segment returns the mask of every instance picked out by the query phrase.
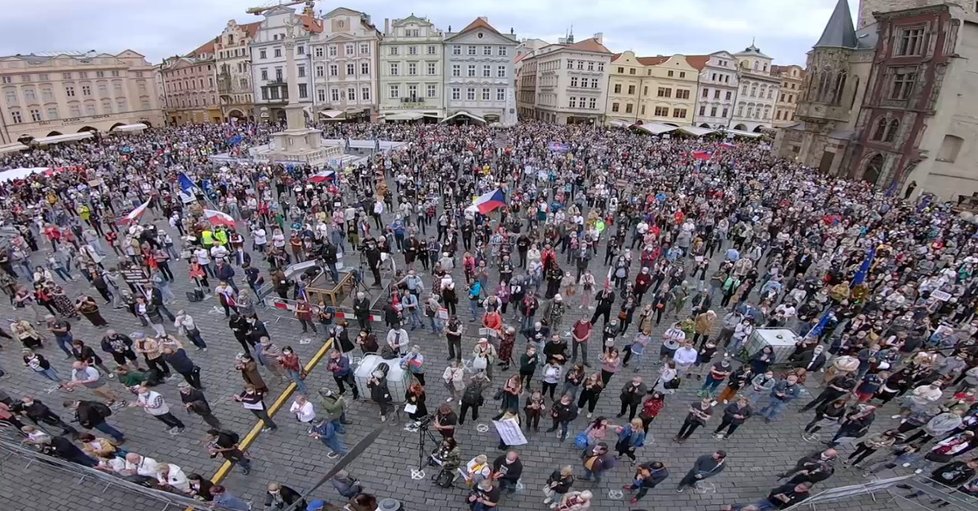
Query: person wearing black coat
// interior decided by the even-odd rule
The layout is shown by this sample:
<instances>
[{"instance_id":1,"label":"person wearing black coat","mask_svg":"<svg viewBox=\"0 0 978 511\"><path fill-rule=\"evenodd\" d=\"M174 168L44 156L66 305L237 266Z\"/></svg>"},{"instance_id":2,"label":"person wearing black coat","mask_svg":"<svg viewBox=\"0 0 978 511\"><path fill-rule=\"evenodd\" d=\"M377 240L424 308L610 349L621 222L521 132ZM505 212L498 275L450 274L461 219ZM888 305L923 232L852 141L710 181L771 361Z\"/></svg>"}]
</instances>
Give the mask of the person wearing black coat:
<instances>
[{"instance_id":1,"label":"person wearing black coat","mask_svg":"<svg viewBox=\"0 0 978 511\"><path fill-rule=\"evenodd\" d=\"M809 373L816 372L823 368L827 361L824 351L824 346L818 345L811 350L804 350L793 354L789 357L789 361L797 368L804 368Z\"/></svg>"},{"instance_id":2,"label":"person wearing black coat","mask_svg":"<svg viewBox=\"0 0 978 511\"><path fill-rule=\"evenodd\" d=\"M236 313L233 313L229 321L229 326L236 339L242 347L245 354L251 353L251 349L253 349L255 344L248 336L249 326L250 326L244 317Z\"/></svg>"},{"instance_id":3,"label":"person wearing black coat","mask_svg":"<svg viewBox=\"0 0 978 511\"><path fill-rule=\"evenodd\" d=\"M20 403L16 403L11 409L15 412L24 415L35 424L43 423L52 426L62 428L62 435L73 435L79 433L76 429L64 421L46 405L30 396L24 396Z\"/></svg>"},{"instance_id":4,"label":"person wearing black coat","mask_svg":"<svg viewBox=\"0 0 978 511\"><path fill-rule=\"evenodd\" d=\"M650 463L643 463L638 466L632 483L624 486L623 488L628 491L637 491L630 501L630 504L635 504L644 497L648 492L666 479L670 474L662 462L657 461Z\"/></svg>"},{"instance_id":5,"label":"person wearing black coat","mask_svg":"<svg viewBox=\"0 0 978 511\"><path fill-rule=\"evenodd\" d=\"M604 324L607 324L610 318L611 310L613 304L615 300L615 295L613 291L609 289L604 289L596 294L595 299L596 306L590 322L593 325L601 315L604 317Z\"/></svg>"},{"instance_id":6,"label":"person wearing black coat","mask_svg":"<svg viewBox=\"0 0 978 511\"><path fill-rule=\"evenodd\" d=\"M114 438L117 444L125 441L125 437L123 433L106 422L106 418L111 415L111 410L105 404L95 401L64 401L64 408L73 408L76 420L83 428L90 429L95 429Z\"/></svg>"},{"instance_id":7,"label":"person wearing black coat","mask_svg":"<svg viewBox=\"0 0 978 511\"><path fill-rule=\"evenodd\" d=\"M299 510L307 509L307 503L297 491L285 485L276 482L272 482L268 484L264 505L266 510L273 511L281 511L289 508Z\"/></svg>"},{"instance_id":8,"label":"person wearing black coat","mask_svg":"<svg viewBox=\"0 0 978 511\"><path fill-rule=\"evenodd\" d=\"M859 438L865 436L875 419L875 407L863 404L859 404L844 418L840 427L834 436L827 444L831 447L835 447L841 438Z\"/></svg>"},{"instance_id":9,"label":"person wearing black coat","mask_svg":"<svg viewBox=\"0 0 978 511\"><path fill-rule=\"evenodd\" d=\"M94 467L98 465L97 461L86 454L68 439L63 436L54 436L43 443L41 449L41 453L51 456L63 459L67 461L89 467Z\"/></svg>"},{"instance_id":10,"label":"person wearing black coat","mask_svg":"<svg viewBox=\"0 0 978 511\"><path fill-rule=\"evenodd\" d=\"M214 416L203 392L194 388L188 383L183 382L178 385L181 400L188 412L199 416L211 427L217 429L222 429L222 425L219 419Z\"/></svg>"}]
</instances>

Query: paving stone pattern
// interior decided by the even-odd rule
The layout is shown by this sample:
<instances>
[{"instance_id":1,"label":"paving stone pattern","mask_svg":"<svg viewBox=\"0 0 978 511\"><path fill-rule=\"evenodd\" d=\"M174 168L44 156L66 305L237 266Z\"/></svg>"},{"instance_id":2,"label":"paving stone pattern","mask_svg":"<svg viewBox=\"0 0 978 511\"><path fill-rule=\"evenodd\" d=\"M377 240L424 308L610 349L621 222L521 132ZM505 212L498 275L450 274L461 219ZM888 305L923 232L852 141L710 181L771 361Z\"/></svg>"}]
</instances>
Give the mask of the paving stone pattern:
<instances>
[{"instance_id":1,"label":"paving stone pattern","mask_svg":"<svg viewBox=\"0 0 978 511\"><path fill-rule=\"evenodd\" d=\"M799 457L823 446L802 441L799 433L811 414L796 414L797 402L781 420L770 424L751 418L731 439L717 440L711 434L721 416L720 410L683 445L672 442L699 387L688 380L676 394L668 397L665 410L650 427L651 440L638 453L639 461L663 461L672 475L635 507L609 497L609 490L619 490L632 479L633 469L625 461L606 474L600 486L580 479L574 487L595 492L592 510L635 509L715 510L724 504L754 502L776 485L775 474L791 466ZM336 461L326 458L327 449L288 414L287 406L275 417L280 429L259 435L250 450L255 469L247 476L234 469L223 483L236 495L254 500L260 510L266 484L274 479L301 491L313 485ZM347 468L374 495L401 499L406 510L466 510L464 489L440 489L427 479L411 480L411 469L418 463L418 434L402 430L402 424L385 424L386 432ZM253 416L229 398L243 385L239 373L233 369L233 357L240 349L215 301L188 303L184 292L190 290L185 262L174 262L176 303L168 307L174 313L184 308L195 317L209 350L187 352L202 369L202 379L215 415L243 437L256 424ZM124 491L79 484L61 472L37 463L24 470L22 462L0 461L0 494L11 510L96 509L103 511L156 508L157 503L136 501L145 497ZM195 416L183 413L176 387L180 375L158 388L188 427L184 433L173 437L165 432L165 426L137 408L118 411L109 420L127 434L129 450L209 476L221 465L207 455L204 438L207 426ZM559 443L554 435L542 432L550 425L545 416L539 433L528 433L529 444L519 448L524 463L523 490L503 498L499 509L543 509L541 488L552 469L569 464L583 474L573 436L586 427L584 414L573 423L567 443ZM0 363L8 374L0 380L0 387L15 397L29 392L66 417L60 403L68 394L46 391L51 386L21 365L19 347L5 340ZM729 453L727 470L708 481L716 487L713 494L675 493L675 486L697 456L722 448ZM410 331L411 344L420 344L426 357L429 411L448 397L440 378L448 351L444 339L425 331ZM299 344L303 337L298 322L288 317L279 320L274 310L258 308L258 316L267 322L270 335L279 346L291 345L305 362L321 347L322 331L309 344ZM467 422L457 433L465 461L485 452L491 460L501 453L494 430L480 434L475 423ZM378 425L376 406L362 400L351 404L347 417L354 422L343 439L348 448ZM612 423L623 424L625 419L614 419L619 407L618 393L632 373L630 366L611 380L594 414L610 417ZM105 306L101 310L113 329L126 333L145 330L130 313ZM73 324L73 334L97 349L102 332L83 319ZM834 477L817 487L821 489L864 481L858 474L840 464ZM63 376L70 375L70 365L52 339L42 351ZM850 510L889 509L888 497L876 502L867 496L843 503ZM463 303L459 311L467 329L462 348L469 353L479 335ZM336 387L322 364L305 381L310 388ZM578 309L580 295L567 299L571 307L562 322L567 326L591 311ZM652 356L647 357L638 373L651 385L657 375ZM481 410L479 423L488 425L497 402L489 399L494 391L486 391L487 403ZM86 289L85 280L76 275L77 280L65 286L69 293L83 292L98 297L94 289ZM595 275L605 275L603 244L590 266ZM343 500L328 484L315 495L333 501ZM650 353L658 353L658 338L667 326L666 320L654 330ZM273 397L286 387L264 372ZM881 411L874 432L889 423L890 408ZM7 320L19 313L0 303L0 318ZM356 265L359 256L349 251L346 263ZM516 369L504 374L496 370L495 386ZM373 325L380 339L387 333L381 324ZM520 339L513 354L520 355L526 343ZM592 343L590 354L596 370L596 344ZM72 395L95 399L86 390ZM456 268L456 282L462 282L461 270ZM626 335L635 336L634 323ZM241 271L235 280L243 286ZM829 506L841 510L842 503Z\"/></svg>"}]
</instances>

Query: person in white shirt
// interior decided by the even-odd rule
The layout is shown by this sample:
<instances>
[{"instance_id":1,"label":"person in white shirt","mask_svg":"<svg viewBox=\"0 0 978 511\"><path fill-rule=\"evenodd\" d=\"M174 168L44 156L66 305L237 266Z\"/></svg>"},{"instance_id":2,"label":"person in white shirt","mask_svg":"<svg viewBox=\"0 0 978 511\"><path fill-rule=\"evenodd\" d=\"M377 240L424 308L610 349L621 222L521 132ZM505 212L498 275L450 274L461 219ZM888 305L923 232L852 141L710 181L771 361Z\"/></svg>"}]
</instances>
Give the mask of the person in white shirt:
<instances>
[{"instance_id":1,"label":"person in white shirt","mask_svg":"<svg viewBox=\"0 0 978 511\"><path fill-rule=\"evenodd\" d=\"M179 419L170 413L169 407L162 395L157 392L152 390L144 383L139 386L137 392L137 401L129 405L132 407L141 407L150 415L170 427L168 432L172 435L176 435L184 430L185 426Z\"/></svg>"},{"instance_id":2,"label":"person in white shirt","mask_svg":"<svg viewBox=\"0 0 978 511\"><path fill-rule=\"evenodd\" d=\"M266 231L262 228L258 228L252 232L254 247L257 252L262 253L264 252L264 248L267 243L267 235Z\"/></svg>"},{"instance_id":3,"label":"person in white shirt","mask_svg":"<svg viewBox=\"0 0 978 511\"><path fill-rule=\"evenodd\" d=\"M164 489L174 489L184 493L189 493L190 489L189 482L185 474L180 467L172 464L164 464L157 464L157 472L156 476L159 483L164 486Z\"/></svg>"},{"instance_id":4,"label":"person in white shirt","mask_svg":"<svg viewBox=\"0 0 978 511\"><path fill-rule=\"evenodd\" d=\"M403 325L398 325L396 328L392 328L388 333L386 339L388 346L393 350L395 354L399 356L402 349L406 347L409 343L409 339L408 332L403 327Z\"/></svg>"},{"instance_id":5,"label":"person in white shirt","mask_svg":"<svg viewBox=\"0 0 978 511\"><path fill-rule=\"evenodd\" d=\"M684 371L688 372L697 359L698 354L696 350L689 341L684 341L679 349L677 349L673 356L673 361L675 362L677 371L681 373Z\"/></svg>"},{"instance_id":6,"label":"person in white shirt","mask_svg":"<svg viewBox=\"0 0 978 511\"><path fill-rule=\"evenodd\" d=\"M125 475L138 475L146 477L156 478L158 473L158 462L151 458L134 453L128 453L125 458L125 465L122 472Z\"/></svg>"},{"instance_id":7,"label":"person in white shirt","mask_svg":"<svg viewBox=\"0 0 978 511\"><path fill-rule=\"evenodd\" d=\"M660 360L667 361L673 358L674 353L678 350L685 340L686 336L685 332L681 329L677 323L666 330L663 334L663 343L660 349Z\"/></svg>"},{"instance_id":8,"label":"person in white shirt","mask_svg":"<svg viewBox=\"0 0 978 511\"><path fill-rule=\"evenodd\" d=\"M311 423L315 420L316 416L313 404L306 399L306 397L300 394L301 395L297 395L290 407L290 413L294 414L299 422L307 424Z\"/></svg>"}]
</instances>

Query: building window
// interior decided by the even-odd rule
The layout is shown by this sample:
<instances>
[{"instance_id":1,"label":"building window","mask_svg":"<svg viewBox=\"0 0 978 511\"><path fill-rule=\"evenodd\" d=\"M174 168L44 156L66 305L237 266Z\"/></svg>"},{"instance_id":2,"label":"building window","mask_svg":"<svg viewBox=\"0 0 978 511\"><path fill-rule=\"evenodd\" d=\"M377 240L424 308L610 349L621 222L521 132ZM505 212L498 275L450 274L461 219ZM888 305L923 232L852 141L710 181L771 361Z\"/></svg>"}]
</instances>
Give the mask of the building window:
<instances>
[{"instance_id":1,"label":"building window","mask_svg":"<svg viewBox=\"0 0 978 511\"><path fill-rule=\"evenodd\" d=\"M575 77L571 77L570 83L570 87L574 88L578 87L578 81L579 81L578 77L574 76ZM620 84L616 86L620 89ZM615 91L618 92L620 91Z\"/></svg>"},{"instance_id":2,"label":"building window","mask_svg":"<svg viewBox=\"0 0 978 511\"><path fill-rule=\"evenodd\" d=\"M267 69L262 68L264 69L260 69L260 76L262 81L267 81L268 79L268 73Z\"/></svg>"},{"instance_id":3,"label":"building window","mask_svg":"<svg viewBox=\"0 0 978 511\"><path fill-rule=\"evenodd\" d=\"M461 77L461 66L458 64L453 64L452 67L452 77Z\"/></svg>"},{"instance_id":4,"label":"building window","mask_svg":"<svg viewBox=\"0 0 978 511\"><path fill-rule=\"evenodd\" d=\"M453 87L452 90L451 95L451 99L456 101L461 99L461 89L458 87Z\"/></svg>"},{"instance_id":5,"label":"building window","mask_svg":"<svg viewBox=\"0 0 978 511\"><path fill-rule=\"evenodd\" d=\"M618 68L617 66L617 73L620 74L624 74L624 67L619 66Z\"/></svg>"},{"instance_id":6,"label":"building window","mask_svg":"<svg viewBox=\"0 0 978 511\"><path fill-rule=\"evenodd\" d=\"M397 56L398 54L398 47L396 46L391 46L389 49L389 55L393 56ZM331 54L335 56L335 48L331 48Z\"/></svg>"},{"instance_id":7,"label":"building window","mask_svg":"<svg viewBox=\"0 0 978 511\"><path fill-rule=\"evenodd\" d=\"M568 59L567 64L567 69L569 69L569 70L574 68L574 61L570 59Z\"/></svg>"},{"instance_id":8,"label":"building window","mask_svg":"<svg viewBox=\"0 0 978 511\"><path fill-rule=\"evenodd\" d=\"M417 85L415 84L409 84L408 87L408 97L413 101L417 101L418 96Z\"/></svg>"},{"instance_id":9,"label":"building window","mask_svg":"<svg viewBox=\"0 0 978 511\"><path fill-rule=\"evenodd\" d=\"M492 54L492 47L490 46L483 46L483 55L486 56L491 56Z\"/></svg>"},{"instance_id":10,"label":"building window","mask_svg":"<svg viewBox=\"0 0 978 511\"><path fill-rule=\"evenodd\" d=\"M590 98L589 101L588 108L593 110L597 108L597 103L596 98Z\"/></svg>"},{"instance_id":11,"label":"building window","mask_svg":"<svg viewBox=\"0 0 978 511\"><path fill-rule=\"evenodd\" d=\"M715 99L719 99L720 97L720 92L722 92L718 89L713 91L715 92L714 93L713 98Z\"/></svg>"},{"instance_id":12,"label":"building window","mask_svg":"<svg viewBox=\"0 0 978 511\"><path fill-rule=\"evenodd\" d=\"M370 66L368 62L362 62L361 65L361 70L360 72L361 76L369 76L370 72Z\"/></svg>"},{"instance_id":13,"label":"building window","mask_svg":"<svg viewBox=\"0 0 978 511\"><path fill-rule=\"evenodd\" d=\"M408 63L408 75L411 76L416 76L417 74L417 64L415 63Z\"/></svg>"},{"instance_id":14,"label":"building window","mask_svg":"<svg viewBox=\"0 0 978 511\"><path fill-rule=\"evenodd\" d=\"M477 53L477 49L475 45L468 45L467 48L467 54L471 56L475 56Z\"/></svg>"},{"instance_id":15,"label":"building window","mask_svg":"<svg viewBox=\"0 0 978 511\"><path fill-rule=\"evenodd\" d=\"M712 106L710 112L710 116L712 117L716 117L717 113L717 108L716 106Z\"/></svg>"},{"instance_id":16,"label":"building window","mask_svg":"<svg viewBox=\"0 0 978 511\"><path fill-rule=\"evenodd\" d=\"M499 46L498 49L498 56L507 56L508 54L508 50L506 46Z\"/></svg>"},{"instance_id":17,"label":"building window","mask_svg":"<svg viewBox=\"0 0 978 511\"><path fill-rule=\"evenodd\" d=\"M894 74L890 95L890 99L901 100L909 99L915 80L915 72L911 71L899 71Z\"/></svg>"},{"instance_id":18,"label":"building window","mask_svg":"<svg viewBox=\"0 0 978 511\"><path fill-rule=\"evenodd\" d=\"M612 104L612 112L619 112L619 103L615 102L613 103Z\"/></svg>"},{"instance_id":19,"label":"building window","mask_svg":"<svg viewBox=\"0 0 978 511\"><path fill-rule=\"evenodd\" d=\"M356 101L356 97L355 88L351 87L350 86L347 90L347 100L350 102L354 102Z\"/></svg>"},{"instance_id":20,"label":"building window","mask_svg":"<svg viewBox=\"0 0 978 511\"><path fill-rule=\"evenodd\" d=\"M399 90L399 85L395 84L391 84L389 87L389 97L392 99L396 99L400 97Z\"/></svg>"},{"instance_id":21,"label":"building window","mask_svg":"<svg viewBox=\"0 0 978 511\"><path fill-rule=\"evenodd\" d=\"M42 120L42 118L41 113L39 109L33 109L29 110L32 121L37 122Z\"/></svg>"},{"instance_id":22,"label":"building window","mask_svg":"<svg viewBox=\"0 0 978 511\"><path fill-rule=\"evenodd\" d=\"M631 75L635 75L636 74L636 70L634 68L630 68L629 70L629 74Z\"/></svg>"},{"instance_id":23,"label":"building window","mask_svg":"<svg viewBox=\"0 0 978 511\"><path fill-rule=\"evenodd\" d=\"M259 59L263 60L266 59L267 59L267 53L266 49L260 49L259 52Z\"/></svg>"},{"instance_id":24,"label":"building window","mask_svg":"<svg viewBox=\"0 0 978 511\"><path fill-rule=\"evenodd\" d=\"M625 113L627 113L629 114L633 112L633 107L634 105L630 103L629 103L625 105Z\"/></svg>"},{"instance_id":25,"label":"building window","mask_svg":"<svg viewBox=\"0 0 978 511\"><path fill-rule=\"evenodd\" d=\"M506 67L505 65L501 65L497 67L497 77L500 78L505 78L507 74L506 71Z\"/></svg>"},{"instance_id":26,"label":"building window","mask_svg":"<svg viewBox=\"0 0 978 511\"><path fill-rule=\"evenodd\" d=\"M709 89L704 88L702 92L702 97L704 98L708 98L709 94Z\"/></svg>"},{"instance_id":27,"label":"building window","mask_svg":"<svg viewBox=\"0 0 978 511\"><path fill-rule=\"evenodd\" d=\"M359 52L361 56L366 56L370 54L370 45L367 43L361 43L359 48Z\"/></svg>"},{"instance_id":28,"label":"building window","mask_svg":"<svg viewBox=\"0 0 978 511\"><path fill-rule=\"evenodd\" d=\"M325 71L324 66L315 66L315 76L318 77L323 77L325 73Z\"/></svg>"},{"instance_id":29,"label":"building window","mask_svg":"<svg viewBox=\"0 0 978 511\"><path fill-rule=\"evenodd\" d=\"M699 109L699 116L705 116L705 109L706 109L705 105L701 105Z\"/></svg>"},{"instance_id":30,"label":"building window","mask_svg":"<svg viewBox=\"0 0 978 511\"><path fill-rule=\"evenodd\" d=\"M676 108L674 109L673 110L673 115L671 115L675 118L685 118L688 111L684 108Z\"/></svg>"},{"instance_id":31,"label":"building window","mask_svg":"<svg viewBox=\"0 0 978 511\"><path fill-rule=\"evenodd\" d=\"M306 83L301 83L298 86L299 99L304 99L308 98L308 87Z\"/></svg>"},{"instance_id":32,"label":"building window","mask_svg":"<svg viewBox=\"0 0 978 511\"><path fill-rule=\"evenodd\" d=\"M467 92L466 97L468 101L474 101L476 98L476 89L471 87L469 87L468 89L467 87Z\"/></svg>"},{"instance_id":33,"label":"building window","mask_svg":"<svg viewBox=\"0 0 978 511\"><path fill-rule=\"evenodd\" d=\"M640 110L640 115L643 115L643 117L646 113L646 107L645 105L641 105Z\"/></svg>"},{"instance_id":34,"label":"building window","mask_svg":"<svg viewBox=\"0 0 978 511\"><path fill-rule=\"evenodd\" d=\"M330 45L328 48L328 55L332 57L338 56L337 55L337 49L336 45ZM396 54L396 49L395 51L391 54ZM392 47L393 50L397 47Z\"/></svg>"},{"instance_id":35,"label":"building window","mask_svg":"<svg viewBox=\"0 0 978 511\"><path fill-rule=\"evenodd\" d=\"M12 121L14 124L18 124L23 122L22 116L20 111L10 111Z\"/></svg>"},{"instance_id":36,"label":"building window","mask_svg":"<svg viewBox=\"0 0 978 511\"><path fill-rule=\"evenodd\" d=\"M584 68L584 61L577 61L576 64L577 67L575 68L578 70L583 70Z\"/></svg>"},{"instance_id":37,"label":"building window","mask_svg":"<svg viewBox=\"0 0 978 511\"><path fill-rule=\"evenodd\" d=\"M467 67L467 77L473 78L476 77L476 65L470 63Z\"/></svg>"},{"instance_id":38,"label":"building window","mask_svg":"<svg viewBox=\"0 0 978 511\"><path fill-rule=\"evenodd\" d=\"M636 91L636 89L635 85L629 85L627 94L630 95L634 95Z\"/></svg>"},{"instance_id":39,"label":"building window","mask_svg":"<svg viewBox=\"0 0 978 511\"><path fill-rule=\"evenodd\" d=\"M355 45L351 43L349 43L345 45L345 54L348 56L353 56L355 53Z\"/></svg>"},{"instance_id":40,"label":"building window","mask_svg":"<svg viewBox=\"0 0 978 511\"><path fill-rule=\"evenodd\" d=\"M886 142L892 142L895 140L900 124L897 119L893 119L888 123L885 135L883 141Z\"/></svg>"},{"instance_id":41,"label":"building window","mask_svg":"<svg viewBox=\"0 0 978 511\"><path fill-rule=\"evenodd\" d=\"M305 66L301 65L297 67L297 74L299 78L301 78L305 77Z\"/></svg>"},{"instance_id":42,"label":"building window","mask_svg":"<svg viewBox=\"0 0 978 511\"><path fill-rule=\"evenodd\" d=\"M399 74L399 64L397 63L390 63L390 75L393 76L398 76Z\"/></svg>"},{"instance_id":43,"label":"building window","mask_svg":"<svg viewBox=\"0 0 978 511\"><path fill-rule=\"evenodd\" d=\"M318 58L319 58L323 57L324 53L322 46L318 46L314 48L314 56Z\"/></svg>"},{"instance_id":44,"label":"building window","mask_svg":"<svg viewBox=\"0 0 978 511\"><path fill-rule=\"evenodd\" d=\"M280 58L282 55L281 48L273 48L273 54L275 58Z\"/></svg>"},{"instance_id":45,"label":"building window","mask_svg":"<svg viewBox=\"0 0 978 511\"><path fill-rule=\"evenodd\" d=\"M305 53L304 46L297 46L297 54L300 55L304 55Z\"/></svg>"},{"instance_id":46,"label":"building window","mask_svg":"<svg viewBox=\"0 0 978 511\"><path fill-rule=\"evenodd\" d=\"M569 97L568 106L570 108L576 108L576 97Z\"/></svg>"},{"instance_id":47,"label":"building window","mask_svg":"<svg viewBox=\"0 0 978 511\"><path fill-rule=\"evenodd\" d=\"M355 76L355 64L349 62L346 66L346 70L347 76Z\"/></svg>"},{"instance_id":48,"label":"building window","mask_svg":"<svg viewBox=\"0 0 978 511\"><path fill-rule=\"evenodd\" d=\"M57 107L48 107L47 110L47 116L49 120L56 120L59 118L59 114L58 109Z\"/></svg>"},{"instance_id":49,"label":"building window","mask_svg":"<svg viewBox=\"0 0 978 511\"><path fill-rule=\"evenodd\" d=\"M901 31L895 52L899 56L912 56L922 54L924 43L924 29L921 27L916 27L912 28L906 28Z\"/></svg>"},{"instance_id":50,"label":"building window","mask_svg":"<svg viewBox=\"0 0 978 511\"><path fill-rule=\"evenodd\" d=\"M657 106L654 111L654 115L660 117L668 117L669 112L669 108L667 107L661 106L663 107Z\"/></svg>"},{"instance_id":51,"label":"building window","mask_svg":"<svg viewBox=\"0 0 978 511\"><path fill-rule=\"evenodd\" d=\"M506 100L506 89L504 88L497 88L496 93L496 100L501 102Z\"/></svg>"},{"instance_id":52,"label":"building window","mask_svg":"<svg viewBox=\"0 0 978 511\"><path fill-rule=\"evenodd\" d=\"M370 91L370 87L362 87L361 92L361 101L365 102L370 101L371 97Z\"/></svg>"},{"instance_id":53,"label":"building window","mask_svg":"<svg viewBox=\"0 0 978 511\"><path fill-rule=\"evenodd\" d=\"M690 93L691 92L687 89L676 89L676 99L689 99Z\"/></svg>"},{"instance_id":54,"label":"building window","mask_svg":"<svg viewBox=\"0 0 978 511\"><path fill-rule=\"evenodd\" d=\"M436 63L434 62L428 62L427 65L427 75L429 76L433 76L437 74Z\"/></svg>"},{"instance_id":55,"label":"building window","mask_svg":"<svg viewBox=\"0 0 978 511\"><path fill-rule=\"evenodd\" d=\"M614 84L613 88L613 92L616 94L620 94L622 89L622 88L621 84ZM577 79L576 78L572 78L572 82Z\"/></svg>"},{"instance_id":56,"label":"building window","mask_svg":"<svg viewBox=\"0 0 978 511\"><path fill-rule=\"evenodd\" d=\"M483 65L482 70L482 76L483 78L487 78L491 77L491 66L489 65Z\"/></svg>"},{"instance_id":57,"label":"building window","mask_svg":"<svg viewBox=\"0 0 978 511\"><path fill-rule=\"evenodd\" d=\"M659 97L670 98L671 96L672 89L671 88L667 88L659 87L657 91L657 97Z\"/></svg>"},{"instance_id":58,"label":"building window","mask_svg":"<svg viewBox=\"0 0 978 511\"><path fill-rule=\"evenodd\" d=\"M591 88L596 89L598 88L599 84L599 82L597 78L592 78L591 81Z\"/></svg>"},{"instance_id":59,"label":"building window","mask_svg":"<svg viewBox=\"0 0 978 511\"><path fill-rule=\"evenodd\" d=\"M491 97L491 92L489 88L483 88L482 91L481 98L482 96L482 101L490 101Z\"/></svg>"},{"instance_id":60,"label":"building window","mask_svg":"<svg viewBox=\"0 0 978 511\"><path fill-rule=\"evenodd\" d=\"M452 54L457 56L461 55L461 45L453 45L452 50Z\"/></svg>"},{"instance_id":61,"label":"building window","mask_svg":"<svg viewBox=\"0 0 978 511\"><path fill-rule=\"evenodd\" d=\"M325 103L326 99L326 91L323 89L318 89L317 92L317 100L321 103Z\"/></svg>"},{"instance_id":62,"label":"building window","mask_svg":"<svg viewBox=\"0 0 978 511\"><path fill-rule=\"evenodd\" d=\"M428 84L426 87L426 97L431 98L435 98L437 95L437 86L434 84Z\"/></svg>"}]
</instances>

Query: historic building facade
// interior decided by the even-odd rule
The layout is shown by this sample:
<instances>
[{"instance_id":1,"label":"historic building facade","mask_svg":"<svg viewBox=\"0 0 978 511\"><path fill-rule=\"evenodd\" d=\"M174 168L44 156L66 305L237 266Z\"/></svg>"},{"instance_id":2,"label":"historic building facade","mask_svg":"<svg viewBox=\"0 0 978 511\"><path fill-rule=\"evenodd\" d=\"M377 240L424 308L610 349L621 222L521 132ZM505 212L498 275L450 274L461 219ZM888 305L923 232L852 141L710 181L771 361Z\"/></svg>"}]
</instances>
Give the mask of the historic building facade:
<instances>
[{"instance_id":1,"label":"historic building facade","mask_svg":"<svg viewBox=\"0 0 978 511\"><path fill-rule=\"evenodd\" d=\"M402 19L385 20L384 34L380 44L380 114L387 120L419 120L436 121L445 118L445 111L443 71L444 65L443 56L444 34L427 19L412 15Z\"/></svg>"},{"instance_id":2,"label":"historic building facade","mask_svg":"<svg viewBox=\"0 0 978 511\"><path fill-rule=\"evenodd\" d=\"M333 120L358 119L367 120L375 119L379 111L380 74L379 69L379 46L381 34L371 21L369 15L356 10L340 7L324 15L322 22L323 31L313 35L311 43L313 75L315 94L314 99L318 116L322 119Z\"/></svg>"},{"instance_id":3,"label":"historic building facade","mask_svg":"<svg viewBox=\"0 0 978 511\"><path fill-rule=\"evenodd\" d=\"M312 35L320 33L323 29L321 21L315 18L311 12L296 13L293 9L285 6L278 6L266 10L261 14L265 17L261 22L250 45L252 77L256 118L266 121L284 122L285 116L284 107L289 103L286 64L286 40L291 34L294 44L294 69L298 82L298 93L297 104L308 106L310 111L313 101L313 84L312 61L309 50Z\"/></svg>"},{"instance_id":4,"label":"historic building facade","mask_svg":"<svg viewBox=\"0 0 978 511\"><path fill-rule=\"evenodd\" d=\"M459 116L489 122L499 122L507 127L516 124L516 90L513 58L518 42L512 31L507 34L499 32L486 19L480 17L458 32L445 33L445 87L446 117Z\"/></svg>"},{"instance_id":5,"label":"historic building facade","mask_svg":"<svg viewBox=\"0 0 978 511\"><path fill-rule=\"evenodd\" d=\"M531 65L535 71L532 76L535 84L535 94L533 98L532 119L562 124L585 123L604 123L609 72L612 53L603 45L601 33L594 36L577 42L558 43L541 48L523 59L525 69ZM520 86L521 95L525 90Z\"/></svg>"},{"instance_id":6,"label":"historic building facade","mask_svg":"<svg viewBox=\"0 0 978 511\"><path fill-rule=\"evenodd\" d=\"M763 128L772 128L780 86L780 80L776 77L771 75L771 68L772 58L768 56L753 44L744 50L733 55L737 62L740 73L739 85L740 90L736 100L733 116L730 122L732 128L738 130L759 132Z\"/></svg>"},{"instance_id":7,"label":"historic building facade","mask_svg":"<svg viewBox=\"0 0 978 511\"><path fill-rule=\"evenodd\" d=\"M117 54L91 52L42 55L32 54L0 57L0 144L14 143L18 140L89 131L107 132L116 126L141 122L157 126L164 124L156 84L157 68L149 63L143 55L129 49Z\"/></svg>"},{"instance_id":8,"label":"historic building facade","mask_svg":"<svg viewBox=\"0 0 978 511\"><path fill-rule=\"evenodd\" d=\"M260 25L260 21L241 25L231 19L214 42L214 54L221 115L223 119L254 120L254 93L250 51L249 46Z\"/></svg>"},{"instance_id":9,"label":"historic building facade","mask_svg":"<svg viewBox=\"0 0 978 511\"><path fill-rule=\"evenodd\" d=\"M737 97L739 90L739 75L737 62L733 55L725 51L718 51L708 55L698 56L699 60L703 63L698 76L698 89L696 95L697 100L694 112L693 123L697 126L707 128L730 128L730 122L733 116ZM690 59L698 57L692 55Z\"/></svg>"},{"instance_id":10,"label":"historic building facade","mask_svg":"<svg viewBox=\"0 0 978 511\"><path fill-rule=\"evenodd\" d=\"M797 105L802 95L805 72L804 68L796 65L781 66L772 65L772 74L779 78L781 82L780 92L775 106L774 127L781 127L793 124L795 120Z\"/></svg>"},{"instance_id":11,"label":"historic building facade","mask_svg":"<svg viewBox=\"0 0 978 511\"><path fill-rule=\"evenodd\" d=\"M701 56L691 56L676 55L670 56L636 57L633 52L627 51L613 56L610 65L608 92L608 100L605 113L607 121L617 120L632 123L639 121L683 125L689 125L693 123L699 67L707 60Z\"/></svg>"},{"instance_id":12,"label":"historic building facade","mask_svg":"<svg viewBox=\"0 0 978 511\"><path fill-rule=\"evenodd\" d=\"M186 55L165 59L160 68L164 91L164 111L169 125L181 125L195 123L218 123L223 121L218 92L216 66L214 55L215 41L209 41Z\"/></svg>"}]
</instances>

